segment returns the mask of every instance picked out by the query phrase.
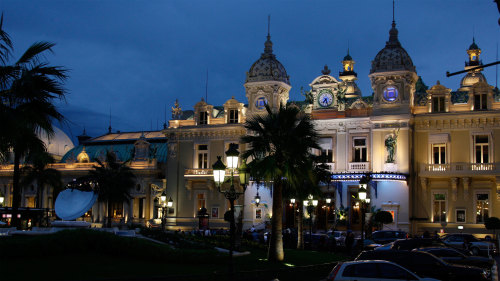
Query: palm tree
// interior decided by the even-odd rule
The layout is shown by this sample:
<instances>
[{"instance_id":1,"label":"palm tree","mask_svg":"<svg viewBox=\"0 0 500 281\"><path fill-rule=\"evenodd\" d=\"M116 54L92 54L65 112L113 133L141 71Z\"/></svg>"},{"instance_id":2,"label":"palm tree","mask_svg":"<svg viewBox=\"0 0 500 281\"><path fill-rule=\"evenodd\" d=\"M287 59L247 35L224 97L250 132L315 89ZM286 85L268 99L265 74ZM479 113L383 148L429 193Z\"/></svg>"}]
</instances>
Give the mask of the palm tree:
<instances>
[{"instance_id":1,"label":"palm tree","mask_svg":"<svg viewBox=\"0 0 500 281\"><path fill-rule=\"evenodd\" d=\"M242 142L248 144L250 148L242 154L243 159L251 158L251 173L265 180L273 182L272 232L268 257L269 261L280 261L284 259L282 232L282 199L284 183L287 182L291 186L297 186L301 179L300 170L310 157L311 148L319 148L317 141L318 137L310 118L295 106L286 107L282 104L277 111L273 111L270 107L266 106L267 114L247 120L245 127L248 131L248 135L242 137Z\"/></svg>"},{"instance_id":2,"label":"palm tree","mask_svg":"<svg viewBox=\"0 0 500 281\"><path fill-rule=\"evenodd\" d=\"M93 167L89 174L93 178L97 181L98 185L97 191L98 193L98 201L107 203L107 227L111 227L112 209L112 204L120 204L131 198L129 193L130 189L134 187L135 183L135 176L133 173L131 168L127 166L128 162L118 162L116 155L113 152L107 151L105 163L98 159L96 159L98 165Z\"/></svg>"},{"instance_id":3,"label":"palm tree","mask_svg":"<svg viewBox=\"0 0 500 281\"><path fill-rule=\"evenodd\" d=\"M55 162L53 157L46 151L42 151L28 156L28 160L30 160L31 165L27 165L22 168L21 172L24 176L21 180L20 184L25 187L29 185L34 182L38 183L37 184L37 195L36 208L43 208L43 199L44 189L46 184L53 187L54 193L62 189L61 174L58 170L52 168L48 168L48 165Z\"/></svg>"},{"instance_id":4,"label":"palm tree","mask_svg":"<svg viewBox=\"0 0 500 281\"><path fill-rule=\"evenodd\" d=\"M20 225L16 214L21 202L20 175L20 169L21 159L31 150L39 150L45 146L38 138L37 133L44 132L50 137L54 134L52 122L56 120L60 122L64 119L53 104L54 99L64 99L65 91L62 86L62 82L67 78L66 74L67 70L57 66L50 66L44 59L45 54L52 51L54 44L47 42L37 42L30 46L19 59L12 65L7 64L12 48L12 44L8 35L2 28L3 16L0 22L0 158L4 160L8 159L12 151L14 158L13 189L13 218L12 223L15 227Z\"/></svg>"},{"instance_id":5,"label":"palm tree","mask_svg":"<svg viewBox=\"0 0 500 281\"><path fill-rule=\"evenodd\" d=\"M319 157L315 156L311 156L311 158L300 168L302 180L299 183L299 185L292 188L290 196L296 198L297 206L299 213L297 219L297 230L298 232L297 249L304 249L303 222L304 213L303 210L303 201L310 195L318 197L322 197L323 195L320 188L320 183L327 183L330 179L331 174L329 168L326 164L318 164Z\"/></svg>"}]
</instances>

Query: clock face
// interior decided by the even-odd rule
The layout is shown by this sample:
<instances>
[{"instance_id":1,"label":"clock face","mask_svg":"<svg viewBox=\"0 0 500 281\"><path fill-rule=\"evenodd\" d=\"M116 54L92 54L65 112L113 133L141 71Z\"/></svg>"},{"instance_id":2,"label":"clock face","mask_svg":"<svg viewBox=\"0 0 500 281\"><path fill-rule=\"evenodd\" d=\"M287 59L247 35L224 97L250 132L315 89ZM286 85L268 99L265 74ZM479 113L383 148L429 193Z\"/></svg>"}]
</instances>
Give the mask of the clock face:
<instances>
[{"instance_id":1,"label":"clock face","mask_svg":"<svg viewBox=\"0 0 500 281\"><path fill-rule=\"evenodd\" d=\"M398 95L398 90L396 87L392 86L388 86L384 89L383 93L383 97L386 101L391 102L395 101L397 99Z\"/></svg>"},{"instance_id":2,"label":"clock face","mask_svg":"<svg viewBox=\"0 0 500 281\"><path fill-rule=\"evenodd\" d=\"M331 105L333 101L333 97L332 93L328 90L322 90L320 93L318 100L319 105L323 107L327 107Z\"/></svg>"},{"instance_id":3,"label":"clock face","mask_svg":"<svg viewBox=\"0 0 500 281\"><path fill-rule=\"evenodd\" d=\"M267 99L264 97L260 97L256 99L255 105L258 110L260 110L264 109L266 104L267 104Z\"/></svg>"}]
</instances>

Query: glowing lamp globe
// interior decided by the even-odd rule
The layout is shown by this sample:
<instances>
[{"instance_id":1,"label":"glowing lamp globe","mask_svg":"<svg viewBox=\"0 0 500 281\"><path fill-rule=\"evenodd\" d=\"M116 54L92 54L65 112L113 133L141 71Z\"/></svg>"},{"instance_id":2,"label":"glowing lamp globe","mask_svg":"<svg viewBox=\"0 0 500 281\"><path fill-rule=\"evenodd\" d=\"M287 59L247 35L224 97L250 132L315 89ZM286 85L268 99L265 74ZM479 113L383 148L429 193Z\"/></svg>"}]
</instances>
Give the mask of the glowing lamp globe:
<instances>
[{"instance_id":1,"label":"glowing lamp globe","mask_svg":"<svg viewBox=\"0 0 500 281\"><path fill-rule=\"evenodd\" d=\"M212 165L213 171L214 180L216 184L220 185L224 181L225 173L226 166L222 163L221 158L221 156L217 156L217 161Z\"/></svg>"}]
</instances>

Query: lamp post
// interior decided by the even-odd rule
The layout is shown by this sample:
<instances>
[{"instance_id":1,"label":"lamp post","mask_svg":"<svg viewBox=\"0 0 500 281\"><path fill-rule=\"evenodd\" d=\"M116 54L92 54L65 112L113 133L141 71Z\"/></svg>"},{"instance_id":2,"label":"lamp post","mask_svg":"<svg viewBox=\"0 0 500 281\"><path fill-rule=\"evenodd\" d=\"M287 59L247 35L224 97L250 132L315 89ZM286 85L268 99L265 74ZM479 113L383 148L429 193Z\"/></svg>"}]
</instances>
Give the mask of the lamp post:
<instances>
[{"instance_id":1,"label":"lamp post","mask_svg":"<svg viewBox=\"0 0 500 281\"><path fill-rule=\"evenodd\" d=\"M370 199L367 194L367 186L371 178L367 175L365 175L360 179L359 183L358 198L360 200L361 204L361 236L361 249L364 249L365 229L365 215L367 206L370 202Z\"/></svg>"},{"instance_id":2,"label":"lamp post","mask_svg":"<svg viewBox=\"0 0 500 281\"><path fill-rule=\"evenodd\" d=\"M326 218L325 231L328 231L328 219L330 207L332 199L331 198L329 194L328 196L325 200L326 204Z\"/></svg>"},{"instance_id":3,"label":"lamp post","mask_svg":"<svg viewBox=\"0 0 500 281\"><path fill-rule=\"evenodd\" d=\"M307 206L307 211L309 215L310 223L310 249L312 249L312 229L313 219L312 215L314 211L314 209L318 204L318 200L314 200L312 195L311 194L308 196L308 200L305 200L303 204Z\"/></svg>"},{"instance_id":4,"label":"lamp post","mask_svg":"<svg viewBox=\"0 0 500 281\"><path fill-rule=\"evenodd\" d=\"M212 165L213 171L214 180L218 187L218 191L224 195L227 200L229 200L231 209L230 214L230 249L229 253L230 257L229 271L232 278L233 272L233 253L235 241L235 232L234 209L234 201L239 198L240 195L244 194L244 192L236 192L234 185L234 171L238 165L238 160L239 152L236 148L236 144L231 143L228 150L225 152L227 160L227 167L230 169L231 175L230 177L231 183L229 190L222 190L221 186L224 181L225 176L226 166L221 160L221 156L217 156L217 161ZM248 182L248 170L243 173L247 173L243 179ZM245 192L246 186L244 183L243 188ZM241 174L240 177L241 180ZM260 202L260 196L259 199Z\"/></svg>"},{"instance_id":5,"label":"lamp post","mask_svg":"<svg viewBox=\"0 0 500 281\"><path fill-rule=\"evenodd\" d=\"M295 219L296 221L295 214L295 198L291 198L290 201L291 205L292 203L293 218L293 222L292 227L295 228L295 223L296 225Z\"/></svg>"},{"instance_id":6,"label":"lamp post","mask_svg":"<svg viewBox=\"0 0 500 281\"><path fill-rule=\"evenodd\" d=\"M4 205L5 198L3 193L0 189L0 207L3 207Z\"/></svg>"}]
</instances>

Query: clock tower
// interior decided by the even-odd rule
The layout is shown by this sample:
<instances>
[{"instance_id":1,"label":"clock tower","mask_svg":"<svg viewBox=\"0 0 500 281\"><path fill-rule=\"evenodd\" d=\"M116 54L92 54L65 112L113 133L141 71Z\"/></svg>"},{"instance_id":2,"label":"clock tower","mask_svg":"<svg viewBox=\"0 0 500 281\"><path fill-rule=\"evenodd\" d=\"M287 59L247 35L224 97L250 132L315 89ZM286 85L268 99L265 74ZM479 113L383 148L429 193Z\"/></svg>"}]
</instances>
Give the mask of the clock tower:
<instances>
[{"instance_id":1,"label":"clock tower","mask_svg":"<svg viewBox=\"0 0 500 281\"><path fill-rule=\"evenodd\" d=\"M391 29L389 32L389 40L384 48L380 50L373 61L369 76L374 93L373 108L373 115L396 114L409 114L413 104L413 97L415 90L415 85L418 78L415 67L409 55L398 40L398 32L395 21L393 20Z\"/></svg>"},{"instance_id":2,"label":"clock tower","mask_svg":"<svg viewBox=\"0 0 500 281\"><path fill-rule=\"evenodd\" d=\"M289 78L283 65L277 60L275 55L273 54L271 38L268 31L267 39L265 43L264 53L262 53L260 58L254 63L246 74L246 81L244 85L246 92L246 96L248 100L248 107L247 116L251 116L257 114L262 114L266 112L265 105L268 104L273 110L277 110L281 104L286 105L289 98L289 92L291 88Z\"/></svg>"}]
</instances>

